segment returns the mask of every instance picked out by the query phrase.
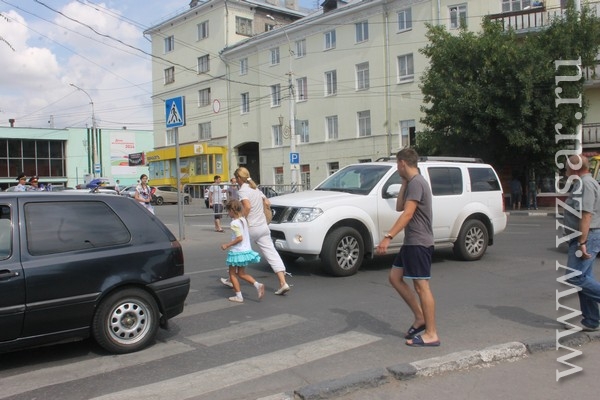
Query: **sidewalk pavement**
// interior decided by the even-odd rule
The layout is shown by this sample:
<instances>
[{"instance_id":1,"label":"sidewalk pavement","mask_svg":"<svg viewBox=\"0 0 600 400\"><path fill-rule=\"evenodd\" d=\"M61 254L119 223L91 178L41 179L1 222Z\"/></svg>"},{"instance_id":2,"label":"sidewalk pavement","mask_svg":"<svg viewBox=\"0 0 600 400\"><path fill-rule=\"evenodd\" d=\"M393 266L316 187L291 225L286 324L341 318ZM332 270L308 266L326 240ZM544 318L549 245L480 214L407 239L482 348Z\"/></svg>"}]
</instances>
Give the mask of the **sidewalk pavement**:
<instances>
[{"instance_id":1,"label":"sidewalk pavement","mask_svg":"<svg viewBox=\"0 0 600 400\"><path fill-rule=\"evenodd\" d=\"M564 346L580 351L582 355L566 360L571 366L559 362L558 358L571 353L564 350L556 350L556 342L552 340L522 343L512 342L471 351L462 351L424 360L368 370L337 379L306 386L288 393L268 397L260 400L290 400L294 399L309 400L326 399L349 400L395 400L401 398L458 400L471 399L504 400L508 398L524 398L554 400L568 398L587 398L597 383L600 372L600 332L580 332L565 337L561 342ZM582 367L581 371L562 378L557 382L557 371L564 372L574 366Z\"/></svg>"},{"instance_id":2,"label":"sidewalk pavement","mask_svg":"<svg viewBox=\"0 0 600 400\"><path fill-rule=\"evenodd\" d=\"M505 211L507 215L534 216L556 216L556 207L540 207L537 209L531 209L523 208L519 210L506 209Z\"/></svg>"},{"instance_id":3,"label":"sidewalk pavement","mask_svg":"<svg viewBox=\"0 0 600 400\"><path fill-rule=\"evenodd\" d=\"M600 370L600 332L579 332L565 337L560 344L583 352L580 356L565 360L572 366L559 362L558 358L570 354L563 350L556 350L555 340L506 343L477 350L463 351L423 360L367 370L340 378L302 387L293 391L263 398L259 400L315 400L326 399L349 400L395 400L399 398L459 400L468 399L505 400L509 398L526 398L552 400L561 400L567 397L589 397L590 389L596 386ZM542 216L556 216L555 207L544 207L537 210L506 210L507 215ZM557 382L557 371L564 371L578 365L582 370ZM430 380L435 376L435 384Z\"/></svg>"}]
</instances>

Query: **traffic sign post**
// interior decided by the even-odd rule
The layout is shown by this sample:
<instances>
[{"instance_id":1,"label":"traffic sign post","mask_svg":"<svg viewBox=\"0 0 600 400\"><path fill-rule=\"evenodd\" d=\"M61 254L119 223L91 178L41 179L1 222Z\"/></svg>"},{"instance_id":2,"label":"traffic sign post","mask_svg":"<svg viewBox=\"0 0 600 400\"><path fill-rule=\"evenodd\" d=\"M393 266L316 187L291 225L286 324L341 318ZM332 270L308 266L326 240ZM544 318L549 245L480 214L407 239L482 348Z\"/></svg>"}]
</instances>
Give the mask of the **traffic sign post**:
<instances>
[{"instance_id":1,"label":"traffic sign post","mask_svg":"<svg viewBox=\"0 0 600 400\"><path fill-rule=\"evenodd\" d=\"M166 129L174 129L176 157L176 170L178 197L178 210L179 232L179 239L182 240L185 238L183 215L183 197L181 191L181 179L180 175L181 171L180 162L179 133L178 128L185 126L185 99L184 95L179 97L172 98L165 100L165 113Z\"/></svg>"}]
</instances>

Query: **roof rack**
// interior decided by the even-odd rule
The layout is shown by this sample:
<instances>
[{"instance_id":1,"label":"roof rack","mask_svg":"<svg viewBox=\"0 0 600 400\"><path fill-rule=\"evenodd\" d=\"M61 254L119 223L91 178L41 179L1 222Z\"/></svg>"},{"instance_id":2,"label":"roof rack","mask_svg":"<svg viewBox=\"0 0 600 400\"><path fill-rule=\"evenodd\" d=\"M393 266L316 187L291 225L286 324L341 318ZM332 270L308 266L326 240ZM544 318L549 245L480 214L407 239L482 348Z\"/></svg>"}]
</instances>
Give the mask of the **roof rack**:
<instances>
[{"instance_id":1,"label":"roof rack","mask_svg":"<svg viewBox=\"0 0 600 400\"><path fill-rule=\"evenodd\" d=\"M430 161L441 161L454 162L477 163L481 163L485 162L480 158L470 157L463 157L441 156L420 156L418 160L419 162ZM396 155L390 155L392 156L381 157L375 160L378 162L387 161L396 161Z\"/></svg>"},{"instance_id":2,"label":"roof rack","mask_svg":"<svg viewBox=\"0 0 600 400\"><path fill-rule=\"evenodd\" d=\"M483 163L483 160L481 158L469 157L461 157L441 156L419 156L419 162L424 161L442 161L455 162L476 163Z\"/></svg>"}]
</instances>

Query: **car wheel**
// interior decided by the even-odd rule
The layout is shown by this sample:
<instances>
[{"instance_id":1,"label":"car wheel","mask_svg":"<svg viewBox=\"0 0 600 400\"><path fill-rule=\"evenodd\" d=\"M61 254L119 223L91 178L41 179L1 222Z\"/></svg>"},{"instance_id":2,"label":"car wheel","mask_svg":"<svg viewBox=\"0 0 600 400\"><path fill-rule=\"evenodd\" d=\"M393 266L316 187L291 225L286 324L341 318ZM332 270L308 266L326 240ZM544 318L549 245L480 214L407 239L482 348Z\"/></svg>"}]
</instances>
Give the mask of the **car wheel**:
<instances>
[{"instance_id":1,"label":"car wheel","mask_svg":"<svg viewBox=\"0 0 600 400\"><path fill-rule=\"evenodd\" d=\"M185 205L189 205L190 201L189 197L184 197L184 201L183 201Z\"/></svg>"},{"instance_id":2,"label":"car wheel","mask_svg":"<svg viewBox=\"0 0 600 400\"><path fill-rule=\"evenodd\" d=\"M456 256L465 261L472 261L480 259L484 254L487 248L489 236L488 230L484 223L478 220L467 220L462 227L457 240L454 245L454 252Z\"/></svg>"},{"instance_id":3,"label":"car wheel","mask_svg":"<svg viewBox=\"0 0 600 400\"><path fill-rule=\"evenodd\" d=\"M112 353L123 354L137 351L144 348L155 339L159 325L160 316L158 307L153 297L142 289L132 288L113 293L101 302L94 316L92 327L92 334L97 343L106 350Z\"/></svg>"},{"instance_id":4,"label":"car wheel","mask_svg":"<svg viewBox=\"0 0 600 400\"><path fill-rule=\"evenodd\" d=\"M155 200L155 204L158 205L162 205L164 203L164 199L161 197L156 197Z\"/></svg>"},{"instance_id":5,"label":"car wheel","mask_svg":"<svg viewBox=\"0 0 600 400\"><path fill-rule=\"evenodd\" d=\"M361 235L356 229L348 227L344 227L336 229L327 235L323 244L323 249L321 253L321 259L331 274L335 276L349 276L355 274L361 265L364 257L364 243Z\"/></svg>"}]
</instances>

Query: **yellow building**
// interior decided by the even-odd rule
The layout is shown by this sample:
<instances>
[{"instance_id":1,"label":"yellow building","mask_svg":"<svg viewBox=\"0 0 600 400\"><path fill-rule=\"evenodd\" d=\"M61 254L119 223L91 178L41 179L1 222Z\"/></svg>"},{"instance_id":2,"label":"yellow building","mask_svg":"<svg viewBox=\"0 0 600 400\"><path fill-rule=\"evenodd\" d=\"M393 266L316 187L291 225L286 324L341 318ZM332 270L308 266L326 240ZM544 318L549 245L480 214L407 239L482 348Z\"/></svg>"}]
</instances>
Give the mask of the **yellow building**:
<instances>
[{"instance_id":1,"label":"yellow building","mask_svg":"<svg viewBox=\"0 0 600 400\"><path fill-rule=\"evenodd\" d=\"M206 143L192 143L179 145L180 171L181 185L192 184L212 183L215 175L221 175L225 181L228 176L229 167L227 159L227 147L223 146L211 146ZM164 185L177 186L177 180L176 147L169 147L151 151L146 153L146 161L149 166L149 180L152 186Z\"/></svg>"}]
</instances>

